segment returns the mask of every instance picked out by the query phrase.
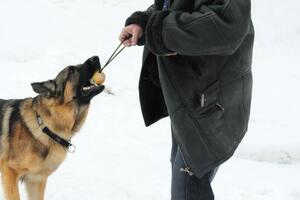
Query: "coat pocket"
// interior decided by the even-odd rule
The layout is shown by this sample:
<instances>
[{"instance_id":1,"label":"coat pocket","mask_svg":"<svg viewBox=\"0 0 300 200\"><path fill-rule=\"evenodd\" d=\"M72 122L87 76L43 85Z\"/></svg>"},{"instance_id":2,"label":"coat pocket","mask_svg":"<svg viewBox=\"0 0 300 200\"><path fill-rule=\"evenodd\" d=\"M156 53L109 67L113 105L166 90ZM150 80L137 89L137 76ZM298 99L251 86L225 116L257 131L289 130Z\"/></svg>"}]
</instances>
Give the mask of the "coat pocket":
<instances>
[{"instance_id":1,"label":"coat pocket","mask_svg":"<svg viewBox=\"0 0 300 200\"><path fill-rule=\"evenodd\" d=\"M220 90L219 82L215 82L207 88L201 92L196 95L196 104L194 108L196 119L200 128L200 132L199 133L205 142L212 154L216 159L220 159L223 157L224 153L228 151L228 147L230 143L230 139L226 133L225 114L225 110L223 106L222 95L221 88Z\"/></svg>"},{"instance_id":2,"label":"coat pocket","mask_svg":"<svg viewBox=\"0 0 300 200\"><path fill-rule=\"evenodd\" d=\"M206 116L214 112L223 112L224 110L221 99L222 101L220 90L219 83L220 82L216 81L203 91L201 92L197 92L197 93L194 100L194 104L197 114L198 117L201 118Z\"/></svg>"}]
</instances>

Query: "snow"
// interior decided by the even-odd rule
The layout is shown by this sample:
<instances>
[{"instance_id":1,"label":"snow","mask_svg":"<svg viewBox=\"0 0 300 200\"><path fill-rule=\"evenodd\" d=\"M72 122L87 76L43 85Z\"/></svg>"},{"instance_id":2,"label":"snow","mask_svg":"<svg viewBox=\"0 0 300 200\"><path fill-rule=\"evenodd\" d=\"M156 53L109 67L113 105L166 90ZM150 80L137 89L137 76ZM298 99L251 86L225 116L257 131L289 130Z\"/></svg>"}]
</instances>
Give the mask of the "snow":
<instances>
[{"instance_id":1,"label":"snow","mask_svg":"<svg viewBox=\"0 0 300 200\"><path fill-rule=\"evenodd\" d=\"M248 133L233 158L221 167L213 183L217 200L300 200L300 131L298 127L300 94L297 89L300 82L300 72L298 68L300 49L300 23L297 8L300 3L294 0L279 1L253 0L253 18L256 29L256 40L253 65L254 85L252 112ZM56 200L65 199L77 200L82 199L96 200L100 199L119 200L170 200L170 181L171 177L169 159L171 141L169 120L165 119L149 128L144 127L138 99L138 81L141 62L142 48L127 48L107 69L107 86L111 88L115 95L102 94L94 99L86 124L73 140L77 147L77 152L70 155L58 170L49 178L46 194L46 199ZM35 95L30 87L30 82L52 79L65 65L81 63L93 55L100 55L103 64L119 43L117 39L126 17L135 10L142 10L151 4L151 0L112 1L106 0L49 0L45 1L31 0L24 1L12 0L8 1L0 1L0 84L1 98L22 98ZM22 200L27 198L22 185ZM3 194L0 188L0 199L3 199Z\"/></svg>"}]
</instances>

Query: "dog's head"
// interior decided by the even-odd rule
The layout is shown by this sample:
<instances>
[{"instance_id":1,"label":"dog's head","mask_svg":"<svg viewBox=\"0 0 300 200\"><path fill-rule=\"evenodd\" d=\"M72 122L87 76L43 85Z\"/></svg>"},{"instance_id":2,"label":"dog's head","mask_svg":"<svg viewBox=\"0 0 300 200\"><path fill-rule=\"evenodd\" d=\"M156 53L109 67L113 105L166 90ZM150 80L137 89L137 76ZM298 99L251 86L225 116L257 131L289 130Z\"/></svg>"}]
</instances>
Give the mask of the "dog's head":
<instances>
[{"instance_id":1,"label":"dog's head","mask_svg":"<svg viewBox=\"0 0 300 200\"><path fill-rule=\"evenodd\" d=\"M90 82L90 80L95 73L101 69L99 58L96 56L92 57L82 64L67 67L60 72L55 79L50 80L42 82L36 82L31 84L34 91L43 97L48 98L54 98L62 103L67 103L72 101L76 101L81 104L90 104L91 99L103 91L105 87L102 85L95 85Z\"/></svg>"}]
</instances>

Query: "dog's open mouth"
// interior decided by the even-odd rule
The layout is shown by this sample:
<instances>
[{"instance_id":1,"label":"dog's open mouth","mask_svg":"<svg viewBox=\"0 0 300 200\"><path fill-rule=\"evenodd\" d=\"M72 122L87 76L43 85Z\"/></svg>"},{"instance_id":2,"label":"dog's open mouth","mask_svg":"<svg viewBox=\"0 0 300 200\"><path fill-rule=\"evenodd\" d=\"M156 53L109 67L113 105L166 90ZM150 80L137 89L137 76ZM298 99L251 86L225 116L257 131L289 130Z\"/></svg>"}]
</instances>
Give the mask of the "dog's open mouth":
<instances>
[{"instance_id":1,"label":"dog's open mouth","mask_svg":"<svg viewBox=\"0 0 300 200\"><path fill-rule=\"evenodd\" d=\"M89 81L82 87L81 92L82 96L87 97L92 97L97 95L103 91L105 87L106 86L102 85L93 84Z\"/></svg>"},{"instance_id":2,"label":"dog's open mouth","mask_svg":"<svg viewBox=\"0 0 300 200\"><path fill-rule=\"evenodd\" d=\"M105 81L98 81L97 77L99 76L101 68L101 65L98 57L94 56L86 61L82 67L81 76L80 75L81 82L80 80L81 83L79 87L79 95L81 100L84 101L88 102L94 97L102 92L105 88L105 86L101 84Z\"/></svg>"}]
</instances>

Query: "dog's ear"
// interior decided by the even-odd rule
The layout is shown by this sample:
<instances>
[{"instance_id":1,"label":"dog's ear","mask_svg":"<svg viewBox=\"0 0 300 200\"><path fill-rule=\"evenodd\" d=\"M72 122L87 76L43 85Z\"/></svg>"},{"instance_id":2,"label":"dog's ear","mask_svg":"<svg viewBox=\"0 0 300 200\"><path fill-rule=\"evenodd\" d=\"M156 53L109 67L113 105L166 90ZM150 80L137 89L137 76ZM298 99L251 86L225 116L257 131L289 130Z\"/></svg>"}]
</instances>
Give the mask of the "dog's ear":
<instances>
[{"instance_id":1,"label":"dog's ear","mask_svg":"<svg viewBox=\"0 0 300 200\"><path fill-rule=\"evenodd\" d=\"M41 82L37 82L31 84L31 85L35 93L36 92L38 94L49 97L54 95L56 90L56 85L55 81L51 80L48 81Z\"/></svg>"}]
</instances>

